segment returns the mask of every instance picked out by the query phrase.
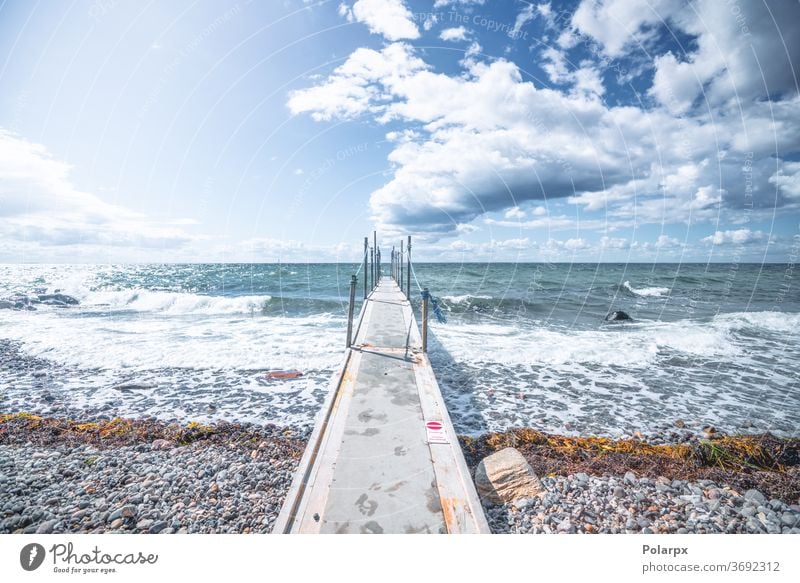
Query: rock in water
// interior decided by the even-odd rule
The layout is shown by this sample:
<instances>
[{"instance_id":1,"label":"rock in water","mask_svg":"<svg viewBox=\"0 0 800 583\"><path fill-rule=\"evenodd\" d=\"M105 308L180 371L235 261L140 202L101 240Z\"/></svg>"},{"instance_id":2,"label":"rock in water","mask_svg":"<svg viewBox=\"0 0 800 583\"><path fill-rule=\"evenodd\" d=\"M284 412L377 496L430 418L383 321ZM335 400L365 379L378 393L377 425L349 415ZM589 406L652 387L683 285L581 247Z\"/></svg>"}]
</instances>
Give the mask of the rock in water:
<instances>
[{"instance_id":1,"label":"rock in water","mask_svg":"<svg viewBox=\"0 0 800 583\"><path fill-rule=\"evenodd\" d=\"M14 309L15 307L15 303L7 300L0 300L0 309Z\"/></svg>"},{"instance_id":2,"label":"rock in water","mask_svg":"<svg viewBox=\"0 0 800 583\"><path fill-rule=\"evenodd\" d=\"M475 481L478 492L482 498L493 503L509 503L521 498L527 498L543 495L546 491L528 463L519 451L513 448L506 448L485 458L478 464L475 473Z\"/></svg>"},{"instance_id":3,"label":"rock in water","mask_svg":"<svg viewBox=\"0 0 800 583\"><path fill-rule=\"evenodd\" d=\"M608 314L605 319L607 321L616 321L633 320L625 311L617 310L619 311L614 311Z\"/></svg>"},{"instance_id":4,"label":"rock in water","mask_svg":"<svg viewBox=\"0 0 800 583\"><path fill-rule=\"evenodd\" d=\"M56 301L67 305L78 305L79 301L75 298L71 296L65 294L57 293L52 294L44 294L37 296L40 302Z\"/></svg>"}]
</instances>

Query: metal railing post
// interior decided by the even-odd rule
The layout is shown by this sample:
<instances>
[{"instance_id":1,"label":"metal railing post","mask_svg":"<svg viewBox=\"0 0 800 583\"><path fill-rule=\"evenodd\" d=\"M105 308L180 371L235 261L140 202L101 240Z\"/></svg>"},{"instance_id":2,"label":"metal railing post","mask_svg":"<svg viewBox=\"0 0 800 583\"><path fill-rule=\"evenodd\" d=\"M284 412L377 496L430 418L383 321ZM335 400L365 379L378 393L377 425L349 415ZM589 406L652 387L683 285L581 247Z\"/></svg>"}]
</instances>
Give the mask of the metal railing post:
<instances>
[{"instance_id":1,"label":"metal railing post","mask_svg":"<svg viewBox=\"0 0 800 583\"><path fill-rule=\"evenodd\" d=\"M374 262L375 252L374 248L370 248L370 270L371 284L370 289L374 289L375 285L375 277Z\"/></svg>"},{"instance_id":2,"label":"metal railing post","mask_svg":"<svg viewBox=\"0 0 800 583\"><path fill-rule=\"evenodd\" d=\"M348 315L347 338L347 343L346 347L349 348L352 344L352 336L353 322L355 298L355 294L357 282L357 275L351 275L349 302Z\"/></svg>"},{"instance_id":3,"label":"metal railing post","mask_svg":"<svg viewBox=\"0 0 800 583\"><path fill-rule=\"evenodd\" d=\"M407 249L407 263L408 261L407 270L407 297L410 301L411 295L411 237L409 234L408 238ZM402 279L400 285L402 290Z\"/></svg>"},{"instance_id":4,"label":"metal railing post","mask_svg":"<svg viewBox=\"0 0 800 583\"><path fill-rule=\"evenodd\" d=\"M376 254L376 279L379 284L382 273L381 275L381 254L380 249L377 249Z\"/></svg>"},{"instance_id":5,"label":"metal railing post","mask_svg":"<svg viewBox=\"0 0 800 583\"><path fill-rule=\"evenodd\" d=\"M364 263L363 268L364 276L364 298L366 299L368 295L368 281L367 283L368 277L367 273L368 253L368 237L364 237Z\"/></svg>"},{"instance_id":6,"label":"metal railing post","mask_svg":"<svg viewBox=\"0 0 800 583\"><path fill-rule=\"evenodd\" d=\"M403 270L403 253L404 255L403 246L403 242L401 239L400 244L400 283L401 293L403 290L402 291Z\"/></svg>"},{"instance_id":7,"label":"metal railing post","mask_svg":"<svg viewBox=\"0 0 800 583\"><path fill-rule=\"evenodd\" d=\"M378 247L377 249L377 238L376 231L373 231L373 288L374 290L378 283L377 270L377 263L376 265Z\"/></svg>"},{"instance_id":8,"label":"metal railing post","mask_svg":"<svg viewBox=\"0 0 800 583\"><path fill-rule=\"evenodd\" d=\"M427 287L423 289L422 296L422 310L421 314L422 322L422 352L427 354L427 342L428 320L428 310L429 292Z\"/></svg>"}]
</instances>

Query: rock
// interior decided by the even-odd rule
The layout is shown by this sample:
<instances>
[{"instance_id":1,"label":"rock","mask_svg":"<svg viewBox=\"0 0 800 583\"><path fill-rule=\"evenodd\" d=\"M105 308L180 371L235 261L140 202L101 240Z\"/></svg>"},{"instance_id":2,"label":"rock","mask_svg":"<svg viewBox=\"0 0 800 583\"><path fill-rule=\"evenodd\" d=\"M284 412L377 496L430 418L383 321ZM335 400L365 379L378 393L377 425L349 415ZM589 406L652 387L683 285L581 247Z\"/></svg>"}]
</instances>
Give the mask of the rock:
<instances>
[{"instance_id":1,"label":"rock","mask_svg":"<svg viewBox=\"0 0 800 583\"><path fill-rule=\"evenodd\" d=\"M617 310L619 311L613 311L608 314L605 318L606 321L618 321L633 320L625 311Z\"/></svg>"},{"instance_id":2,"label":"rock","mask_svg":"<svg viewBox=\"0 0 800 583\"><path fill-rule=\"evenodd\" d=\"M707 426L703 428L703 431L706 437L709 438L713 437L717 432L714 426Z\"/></svg>"},{"instance_id":3,"label":"rock","mask_svg":"<svg viewBox=\"0 0 800 583\"><path fill-rule=\"evenodd\" d=\"M159 450L168 449L173 446L168 440L162 439L155 439L151 444L151 448L154 450Z\"/></svg>"},{"instance_id":4,"label":"rock","mask_svg":"<svg viewBox=\"0 0 800 583\"><path fill-rule=\"evenodd\" d=\"M675 427L680 428L684 428L685 426L684 420L678 419L674 422Z\"/></svg>"},{"instance_id":5,"label":"rock","mask_svg":"<svg viewBox=\"0 0 800 583\"><path fill-rule=\"evenodd\" d=\"M626 494L624 489L620 486L616 486L613 491L613 496L616 498L621 498L625 497Z\"/></svg>"},{"instance_id":6,"label":"rock","mask_svg":"<svg viewBox=\"0 0 800 583\"><path fill-rule=\"evenodd\" d=\"M150 534L156 534L167 528L168 524L164 521L157 521L150 526L149 531Z\"/></svg>"},{"instance_id":7,"label":"rock","mask_svg":"<svg viewBox=\"0 0 800 583\"><path fill-rule=\"evenodd\" d=\"M542 496L546 491L528 463L519 451L513 448L506 448L483 459L478 465L475 471L475 481L478 492L485 500L494 503L505 503L512 502L518 499Z\"/></svg>"},{"instance_id":8,"label":"rock","mask_svg":"<svg viewBox=\"0 0 800 583\"><path fill-rule=\"evenodd\" d=\"M790 527L794 527L800 524L800 515L792 512L784 512L781 516L781 523L786 526Z\"/></svg>"},{"instance_id":9,"label":"rock","mask_svg":"<svg viewBox=\"0 0 800 583\"><path fill-rule=\"evenodd\" d=\"M5 300L0 300L0 309L15 309L15 302L13 302Z\"/></svg>"},{"instance_id":10,"label":"rock","mask_svg":"<svg viewBox=\"0 0 800 583\"><path fill-rule=\"evenodd\" d=\"M744 493L744 499L752 502L758 505L764 505L767 501L765 496L759 491L755 489L751 489Z\"/></svg>"},{"instance_id":11,"label":"rock","mask_svg":"<svg viewBox=\"0 0 800 583\"><path fill-rule=\"evenodd\" d=\"M627 484L632 484L630 485L636 484L637 480L636 475L631 471L627 471L624 475L624 482Z\"/></svg>"},{"instance_id":12,"label":"rock","mask_svg":"<svg viewBox=\"0 0 800 583\"><path fill-rule=\"evenodd\" d=\"M43 294L38 296L38 300L43 303L52 302L58 302L65 305L78 305L79 301L75 298L71 296L65 294L57 293L52 294Z\"/></svg>"},{"instance_id":13,"label":"rock","mask_svg":"<svg viewBox=\"0 0 800 583\"><path fill-rule=\"evenodd\" d=\"M136 512L136 507L131 505L127 505L119 508L112 512L108 517L108 521L113 521L117 519L126 518L131 518L135 516Z\"/></svg>"},{"instance_id":14,"label":"rock","mask_svg":"<svg viewBox=\"0 0 800 583\"><path fill-rule=\"evenodd\" d=\"M569 518L566 518L559 523L557 529L558 533L567 533L571 534L576 532L576 528L571 522Z\"/></svg>"},{"instance_id":15,"label":"rock","mask_svg":"<svg viewBox=\"0 0 800 583\"><path fill-rule=\"evenodd\" d=\"M140 519L136 524L136 528L140 530L149 530L152 525L153 525L154 521L151 519Z\"/></svg>"},{"instance_id":16,"label":"rock","mask_svg":"<svg viewBox=\"0 0 800 583\"><path fill-rule=\"evenodd\" d=\"M58 523L58 519L54 519L43 522L36 529L35 534L48 534L52 533L56 524Z\"/></svg>"}]
</instances>

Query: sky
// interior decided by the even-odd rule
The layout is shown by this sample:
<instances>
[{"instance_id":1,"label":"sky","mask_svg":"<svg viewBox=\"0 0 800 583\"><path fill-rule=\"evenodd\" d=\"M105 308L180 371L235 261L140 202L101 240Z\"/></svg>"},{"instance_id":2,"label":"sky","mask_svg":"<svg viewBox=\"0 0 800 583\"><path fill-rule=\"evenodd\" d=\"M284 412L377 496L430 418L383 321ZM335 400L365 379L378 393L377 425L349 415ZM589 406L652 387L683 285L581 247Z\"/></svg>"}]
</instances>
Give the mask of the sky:
<instances>
[{"instance_id":1,"label":"sky","mask_svg":"<svg viewBox=\"0 0 800 583\"><path fill-rule=\"evenodd\" d=\"M0 0L0 262L252 262L359 261L364 236L376 229L383 251L412 234L415 258L422 261L691 262L795 262L800 251L800 70L800 2L751 0L583 0L540 2L485 0L236 0Z\"/></svg>"}]
</instances>

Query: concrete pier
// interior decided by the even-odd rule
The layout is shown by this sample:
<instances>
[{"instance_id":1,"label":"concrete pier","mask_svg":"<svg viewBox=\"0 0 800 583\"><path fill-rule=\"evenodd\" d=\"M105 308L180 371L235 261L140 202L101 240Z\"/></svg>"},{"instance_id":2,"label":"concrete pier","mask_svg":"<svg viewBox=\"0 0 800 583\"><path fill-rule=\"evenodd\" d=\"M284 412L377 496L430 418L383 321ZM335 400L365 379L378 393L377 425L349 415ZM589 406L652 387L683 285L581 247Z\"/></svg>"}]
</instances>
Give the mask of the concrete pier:
<instances>
[{"instance_id":1,"label":"concrete pier","mask_svg":"<svg viewBox=\"0 0 800 583\"><path fill-rule=\"evenodd\" d=\"M347 351L341 368L333 377L328 397L324 404L274 529L275 533L488 533L489 529L428 358L421 350L420 334L410 304L393 278L384 276L364 302L352 346Z\"/></svg>"}]
</instances>

